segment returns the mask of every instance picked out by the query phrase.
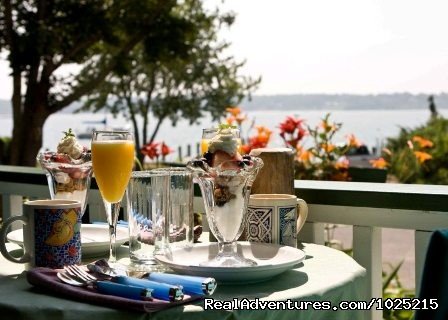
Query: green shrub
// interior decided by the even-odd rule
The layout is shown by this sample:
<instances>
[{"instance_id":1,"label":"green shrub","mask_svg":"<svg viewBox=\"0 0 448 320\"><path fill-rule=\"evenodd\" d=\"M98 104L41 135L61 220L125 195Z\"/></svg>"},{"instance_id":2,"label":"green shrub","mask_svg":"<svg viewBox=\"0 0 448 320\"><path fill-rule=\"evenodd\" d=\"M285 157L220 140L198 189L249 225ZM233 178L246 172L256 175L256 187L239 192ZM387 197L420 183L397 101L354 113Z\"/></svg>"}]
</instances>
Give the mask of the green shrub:
<instances>
[{"instance_id":1,"label":"green shrub","mask_svg":"<svg viewBox=\"0 0 448 320\"><path fill-rule=\"evenodd\" d=\"M383 156L386 161L389 172L397 178L401 183L440 184L448 184L448 119L441 117L431 118L425 125L412 129L402 127L397 138L388 138L387 147L384 151Z\"/></svg>"}]
</instances>

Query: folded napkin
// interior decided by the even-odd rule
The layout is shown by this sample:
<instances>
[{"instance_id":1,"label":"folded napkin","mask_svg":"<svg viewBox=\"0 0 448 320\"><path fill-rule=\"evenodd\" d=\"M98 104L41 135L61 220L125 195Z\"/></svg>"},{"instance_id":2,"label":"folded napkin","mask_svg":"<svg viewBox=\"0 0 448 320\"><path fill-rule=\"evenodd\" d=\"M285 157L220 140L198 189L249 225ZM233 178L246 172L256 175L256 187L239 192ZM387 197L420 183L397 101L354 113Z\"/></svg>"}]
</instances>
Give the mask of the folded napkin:
<instances>
[{"instance_id":1,"label":"folded napkin","mask_svg":"<svg viewBox=\"0 0 448 320\"><path fill-rule=\"evenodd\" d=\"M183 301L171 302L154 299L151 301L144 301L134 300L116 296L102 294L97 292L91 287L77 287L66 284L60 281L57 277L57 270L46 268L35 268L27 272L27 280L32 285L71 299L92 304L100 305L109 307L150 313L166 309L171 307L190 302L203 299L203 296L193 296L185 295Z\"/></svg>"},{"instance_id":2,"label":"folded napkin","mask_svg":"<svg viewBox=\"0 0 448 320\"><path fill-rule=\"evenodd\" d=\"M432 319L433 320L444 320L448 319L448 229L443 230L438 230L433 233L431 237L426 256L419 297L421 299L426 299L426 306L429 307L428 310L416 310L415 317L416 320ZM434 310L431 307L430 299L437 299L438 308ZM421 303L419 307L424 306Z\"/></svg>"}]
</instances>

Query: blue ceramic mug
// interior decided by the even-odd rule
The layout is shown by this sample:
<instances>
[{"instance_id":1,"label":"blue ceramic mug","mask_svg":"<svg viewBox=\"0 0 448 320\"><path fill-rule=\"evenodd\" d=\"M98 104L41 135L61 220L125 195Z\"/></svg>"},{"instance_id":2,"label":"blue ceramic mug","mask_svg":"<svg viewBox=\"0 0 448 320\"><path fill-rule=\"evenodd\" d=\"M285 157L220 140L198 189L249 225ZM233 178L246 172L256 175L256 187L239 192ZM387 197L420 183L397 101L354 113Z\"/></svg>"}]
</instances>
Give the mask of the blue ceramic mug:
<instances>
[{"instance_id":1,"label":"blue ceramic mug","mask_svg":"<svg viewBox=\"0 0 448 320\"><path fill-rule=\"evenodd\" d=\"M80 233L81 225L81 204L79 201L67 200L37 200L35 201L28 201L23 204L23 215L15 216L8 218L3 224L0 234L0 251L5 258L13 262L20 263L26 263L26 269L37 267L61 268L66 265L79 264L81 261L81 237ZM23 222L23 255L20 257L14 257L7 250L5 244L9 227L14 221L19 221Z\"/></svg>"}]
</instances>

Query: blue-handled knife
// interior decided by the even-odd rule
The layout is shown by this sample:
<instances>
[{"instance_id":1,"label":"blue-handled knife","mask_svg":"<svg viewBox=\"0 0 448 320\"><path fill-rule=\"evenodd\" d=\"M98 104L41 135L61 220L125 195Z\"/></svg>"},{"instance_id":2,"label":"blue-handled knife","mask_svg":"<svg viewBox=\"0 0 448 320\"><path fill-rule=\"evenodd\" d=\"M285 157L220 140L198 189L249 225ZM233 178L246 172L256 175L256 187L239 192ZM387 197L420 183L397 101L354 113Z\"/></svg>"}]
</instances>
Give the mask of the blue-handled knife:
<instances>
[{"instance_id":1,"label":"blue-handled knife","mask_svg":"<svg viewBox=\"0 0 448 320\"><path fill-rule=\"evenodd\" d=\"M197 295L204 295L208 296L212 295L215 290L217 286L217 282L214 278L193 276L181 275L166 273L153 272L148 275L147 279L158 282L161 282L173 285L177 285L182 286L185 293Z\"/></svg>"},{"instance_id":2,"label":"blue-handled knife","mask_svg":"<svg viewBox=\"0 0 448 320\"><path fill-rule=\"evenodd\" d=\"M137 286L127 285L116 283L108 281L98 281L93 284L95 289L99 292L103 294L113 295L135 300L152 300L152 294L153 290L149 288L145 288L141 286Z\"/></svg>"},{"instance_id":3,"label":"blue-handled knife","mask_svg":"<svg viewBox=\"0 0 448 320\"><path fill-rule=\"evenodd\" d=\"M169 301L179 301L183 299L184 295L182 287L153 281L145 279L141 279L124 276L115 276L117 277L112 277L112 281L119 284L139 287L142 288L147 288L152 290L152 296L157 299Z\"/></svg>"},{"instance_id":4,"label":"blue-handled knife","mask_svg":"<svg viewBox=\"0 0 448 320\"><path fill-rule=\"evenodd\" d=\"M148 280L165 283L182 287L184 293L195 295L203 295L208 296L213 294L217 287L217 283L215 279L210 277L189 276L166 273L153 272L146 275ZM118 271L109 267L107 261L102 259L93 264L88 264L87 266L90 271L96 273L113 278L124 274L119 273Z\"/></svg>"}]
</instances>

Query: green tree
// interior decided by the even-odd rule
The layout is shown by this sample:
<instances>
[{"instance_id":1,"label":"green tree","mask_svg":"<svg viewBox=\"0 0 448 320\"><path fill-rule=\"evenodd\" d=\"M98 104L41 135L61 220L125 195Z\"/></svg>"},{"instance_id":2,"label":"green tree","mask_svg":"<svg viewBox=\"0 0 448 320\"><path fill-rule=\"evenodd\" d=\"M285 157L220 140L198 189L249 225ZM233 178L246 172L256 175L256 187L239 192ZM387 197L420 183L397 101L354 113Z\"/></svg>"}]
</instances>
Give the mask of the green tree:
<instances>
[{"instance_id":1,"label":"green tree","mask_svg":"<svg viewBox=\"0 0 448 320\"><path fill-rule=\"evenodd\" d=\"M175 126L178 119L188 119L192 124L206 113L210 113L215 120L223 116L226 107L237 104L256 87L260 80L238 75L243 62L237 62L225 52L230 43L216 39L218 31L221 27L229 27L234 21L233 14L224 14L217 10L206 12L200 0L186 0L175 8L175 13L189 22L194 28L177 30L192 45L180 55L174 55L169 51L161 51L158 55L145 48L145 43L135 47L125 63L111 75L88 96L88 100L82 109L98 111L106 108L114 114L123 113L133 124L137 149L141 148L143 144L153 142L162 123L167 119ZM170 25L164 28L176 28L176 26ZM140 160L144 156L139 154Z\"/></svg>"},{"instance_id":2,"label":"green tree","mask_svg":"<svg viewBox=\"0 0 448 320\"><path fill-rule=\"evenodd\" d=\"M144 43L148 56L157 56L162 52L168 52L175 56L179 52L184 52L190 46L180 29L191 30L192 26L172 9L176 6L176 0L94 0L90 1L68 0L2 0L0 6L0 47L3 53L8 53L7 58L12 71L13 91L11 102L13 111L13 133L11 145L11 163L17 165L34 165L36 154L42 144L42 129L47 117L80 99L101 83L113 70L120 69L123 61L131 50L140 43ZM67 65L77 65L79 71L68 75L60 70Z\"/></svg>"}]
</instances>

